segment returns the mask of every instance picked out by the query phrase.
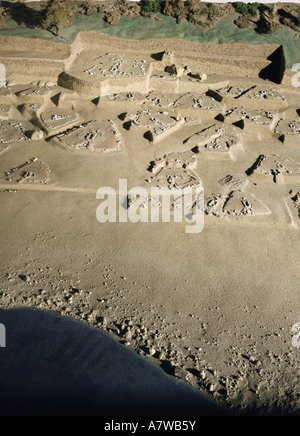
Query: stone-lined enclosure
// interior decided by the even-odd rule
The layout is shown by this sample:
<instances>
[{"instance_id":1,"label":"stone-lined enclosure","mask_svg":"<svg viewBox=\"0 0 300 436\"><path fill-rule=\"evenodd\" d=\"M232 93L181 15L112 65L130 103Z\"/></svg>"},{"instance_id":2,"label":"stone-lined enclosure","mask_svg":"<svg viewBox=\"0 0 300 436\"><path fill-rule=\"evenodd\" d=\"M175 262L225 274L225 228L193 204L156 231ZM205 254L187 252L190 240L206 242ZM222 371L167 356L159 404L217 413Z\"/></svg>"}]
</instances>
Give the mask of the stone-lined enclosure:
<instances>
[{"instance_id":1,"label":"stone-lined enclosure","mask_svg":"<svg viewBox=\"0 0 300 436\"><path fill-rule=\"evenodd\" d=\"M85 52L99 52L100 47L103 54L108 53L119 52L123 54L131 52L135 53L142 52L150 57L154 64L160 62L165 67L176 64L190 67L189 75L198 75L199 65L205 74L220 74L225 76L260 77L278 83L282 82L286 86L291 87L290 79L292 72L285 69L285 61L281 45L267 45L225 44L202 43L183 41L171 40L152 40L142 41L121 39L98 32L81 32L76 39L73 44L54 43L46 40L30 39L16 37L0 36L1 47L0 56L0 63L5 64L7 77L10 83L29 83L42 80L56 83L58 75L67 71L66 77L64 73L60 79L66 83L74 81L71 68L78 62L78 55L87 62L84 70L91 74L94 64L89 56L85 59ZM79 78L76 86L82 86L83 82ZM93 78L93 74L89 75Z\"/></svg>"},{"instance_id":2,"label":"stone-lined enclosure","mask_svg":"<svg viewBox=\"0 0 300 436\"><path fill-rule=\"evenodd\" d=\"M182 42L180 49L176 50L176 41L141 41L122 40L107 35L90 32L80 34L72 46L41 41L29 41L18 38L1 37L3 44L0 58L7 68L8 87L0 89L0 146L2 151L21 141L46 141L49 147L56 146L73 153L107 152L114 153L128 153L126 138L132 135L141 142L146 140L153 151L152 177L145 171L146 188L153 186L175 189L202 185L206 188L207 184L201 173L200 162L231 163L237 167L241 157L247 155L248 142L271 140L279 147L300 146L299 109L297 105L296 92L282 85L264 81L261 72L270 69L275 52L280 57L280 47L271 45L247 46L241 44L221 45ZM289 157L288 148L279 153L276 169L262 170L272 154L265 152L249 170L250 165L239 168L239 174L223 174L217 190L211 195L207 191L205 211L208 217L236 218L263 215L270 223L278 220L272 216L272 206L264 204L264 198L258 198L251 186L259 175L271 175L277 184L295 184L299 183L297 158ZM37 164L29 159L6 172L15 176L5 180L11 183L51 183L50 170L47 163ZM293 174L287 169L281 171L278 166L283 161L294 162ZM18 52L21 41L24 52ZM138 205L132 199L129 206ZM288 217L286 222L295 225Z\"/></svg>"}]
</instances>

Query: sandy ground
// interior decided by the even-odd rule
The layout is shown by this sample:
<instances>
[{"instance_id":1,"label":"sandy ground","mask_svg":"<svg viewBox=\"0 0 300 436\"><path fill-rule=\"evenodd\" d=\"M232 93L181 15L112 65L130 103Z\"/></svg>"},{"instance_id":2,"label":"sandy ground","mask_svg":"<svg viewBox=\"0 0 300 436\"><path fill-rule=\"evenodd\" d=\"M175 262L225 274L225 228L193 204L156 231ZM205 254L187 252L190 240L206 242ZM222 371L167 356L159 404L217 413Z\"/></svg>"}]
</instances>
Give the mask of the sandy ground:
<instances>
[{"instance_id":1,"label":"sandy ground","mask_svg":"<svg viewBox=\"0 0 300 436\"><path fill-rule=\"evenodd\" d=\"M263 177L255 172L247 177L247 194L261 201L272 214L243 216L206 216L203 233L191 235L185 233L185 223L112 223L100 224L95 217L99 202L95 196L98 188L108 186L118 189L119 179L126 178L129 186L144 186L146 179L150 177L149 164L169 153L190 150L185 140L218 121L202 114L196 124L183 124L181 129L154 143L148 141L139 129L125 130L119 115L138 108L125 102L93 102L85 95L77 95L71 92L59 101L34 94L34 101L47 109L77 112L83 121L113 119L122 139L121 149L107 153L83 149L76 150L54 139L37 139L42 125L34 125L37 140L17 141L3 146L0 165L0 197L2 205L0 243L1 248L0 303L2 308L30 307L54 311L65 316L75 318L108 332L122 344L162 367L167 373L182 379L218 403L230 409L263 414L299 414L299 349L294 326L300 322L299 297L299 213L295 197L300 188L298 173L285 174L281 183L275 183L272 175ZM198 152L196 173L205 189L206 196L227 195L218 181L229 175L244 175L262 155L284 155L300 163L298 134L285 141L274 132L256 126L252 131L237 127L241 143L225 158L209 153ZM286 98L286 105L277 107L281 119L298 121L299 101L297 93L255 78L215 76L207 78L207 83L225 82L273 87ZM29 109L22 114L16 108L28 102L28 96L17 93L29 87L19 85L12 88L13 98L2 97L12 105L10 117L20 122L30 122ZM23 165L35 158L44 163L34 176L22 173ZM13 168L19 170L21 183L9 174ZM58 87L53 92L52 97L66 91ZM264 103L258 100L255 105L262 109ZM229 99L224 105L224 110L230 106Z\"/></svg>"}]
</instances>

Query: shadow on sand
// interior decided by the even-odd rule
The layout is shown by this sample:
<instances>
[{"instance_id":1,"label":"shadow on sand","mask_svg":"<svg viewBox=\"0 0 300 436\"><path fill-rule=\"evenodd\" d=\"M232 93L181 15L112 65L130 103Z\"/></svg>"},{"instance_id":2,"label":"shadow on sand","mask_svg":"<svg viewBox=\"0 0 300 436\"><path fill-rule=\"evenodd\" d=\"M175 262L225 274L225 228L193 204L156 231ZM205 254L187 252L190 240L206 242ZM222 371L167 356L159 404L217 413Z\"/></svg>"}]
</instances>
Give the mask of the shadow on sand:
<instances>
[{"instance_id":1,"label":"shadow on sand","mask_svg":"<svg viewBox=\"0 0 300 436\"><path fill-rule=\"evenodd\" d=\"M120 344L104 332L72 319L60 316L52 312L30 309L14 309L8 311L0 310L0 322L6 327L6 348L0 348L0 383L1 389L0 416L62 415L75 416L177 416L218 416L228 414L185 383L165 374L160 368L139 356L131 350Z\"/></svg>"},{"instance_id":2,"label":"shadow on sand","mask_svg":"<svg viewBox=\"0 0 300 436\"><path fill-rule=\"evenodd\" d=\"M24 25L29 28L37 28L41 27L41 23L43 18L43 11L34 9L29 7L24 3L19 2L15 3L8 2L2 1L0 6L7 8L10 14L12 19L17 22L18 25Z\"/></svg>"},{"instance_id":3,"label":"shadow on sand","mask_svg":"<svg viewBox=\"0 0 300 436\"><path fill-rule=\"evenodd\" d=\"M285 69L286 62L284 54L283 46L281 46L273 52L268 58L269 61L271 61L270 65L265 68L260 72L259 77L265 80L268 80L277 84L281 84L283 77L284 77Z\"/></svg>"}]
</instances>

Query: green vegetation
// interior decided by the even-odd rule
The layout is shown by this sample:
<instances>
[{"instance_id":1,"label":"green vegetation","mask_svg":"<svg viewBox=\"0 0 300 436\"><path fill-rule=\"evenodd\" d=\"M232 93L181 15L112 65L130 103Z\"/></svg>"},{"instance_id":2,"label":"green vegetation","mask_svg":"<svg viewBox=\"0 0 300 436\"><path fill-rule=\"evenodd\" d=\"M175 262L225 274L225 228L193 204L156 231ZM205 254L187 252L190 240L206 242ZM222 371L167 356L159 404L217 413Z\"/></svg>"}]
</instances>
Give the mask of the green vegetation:
<instances>
[{"instance_id":1,"label":"green vegetation","mask_svg":"<svg viewBox=\"0 0 300 436\"><path fill-rule=\"evenodd\" d=\"M142 14L156 13L161 12L161 4L160 0L143 0L141 3L141 10Z\"/></svg>"},{"instance_id":2,"label":"green vegetation","mask_svg":"<svg viewBox=\"0 0 300 436\"><path fill-rule=\"evenodd\" d=\"M237 2L233 4L234 7L236 12L244 16L249 14L253 16L255 16L257 13L259 6L259 4L257 3L251 3L247 4L243 2Z\"/></svg>"},{"instance_id":3,"label":"green vegetation","mask_svg":"<svg viewBox=\"0 0 300 436\"><path fill-rule=\"evenodd\" d=\"M239 14L243 15L247 15L248 13L248 5L242 2L236 2L235 4L234 2L235 11Z\"/></svg>"},{"instance_id":4,"label":"green vegetation","mask_svg":"<svg viewBox=\"0 0 300 436\"><path fill-rule=\"evenodd\" d=\"M259 6L259 4L257 3L250 3L252 4L248 4L248 9L249 13L253 16L256 16Z\"/></svg>"},{"instance_id":5,"label":"green vegetation","mask_svg":"<svg viewBox=\"0 0 300 436\"><path fill-rule=\"evenodd\" d=\"M206 8L199 8L188 14L187 19L190 23L195 24L200 24L204 25L206 20L208 26L209 25L208 18L208 17L210 13L210 8L208 7L204 7ZM202 22L201 24L201 18L202 16L204 19Z\"/></svg>"},{"instance_id":6,"label":"green vegetation","mask_svg":"<svg viewBox=\"0 0 300 436\"><path fill-rule=\"evenodd\" d=\"M52 29L54 26L56 29L56 36L58 36L61 29L68 27L72 23L72 19L67 10L62 0L49 0L45 10L45 17L43 21L43 26L47 29Z\"/></svg>"}]
</instances>

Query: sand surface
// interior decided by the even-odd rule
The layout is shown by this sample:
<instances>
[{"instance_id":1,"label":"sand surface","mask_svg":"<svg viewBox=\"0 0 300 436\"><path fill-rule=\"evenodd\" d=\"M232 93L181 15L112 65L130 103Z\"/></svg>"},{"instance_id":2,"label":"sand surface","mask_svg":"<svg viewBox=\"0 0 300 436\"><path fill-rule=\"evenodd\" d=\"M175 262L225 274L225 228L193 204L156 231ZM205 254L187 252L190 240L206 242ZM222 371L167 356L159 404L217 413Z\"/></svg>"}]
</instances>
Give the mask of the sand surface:
<instances>
[{"instance_id":1,"label":"sand surface","mask_svg":"<svg viewBox=\"0 0 300 436\"><path fill-rule=\"evenodd\" d=\"M299 414L299 354L297 325L300 321L299 298L300 153L299 112L299 91L259 79L256 68L251 69L249 77L220 74L213 69L214 61L207 64L207 71L195 68L195 59L191 58L192 76L185 74L177 78L164 71L164 60L153 59L152 43L143 42L142 50L131 49L128 40L123 54L128 61L111 70L108 78L102 63L95 76L91 73L97 62L86 66L87 51L65 63L59 62L57 79L63 67L65 76L56 83L48 83L33 70L35 84L23 83L9 71L10 90L1 91L0 102L3 107L0 144L1 156L0 166L1 232L0 304L2 309L30 307L54 311L64 316L75 318L107 332L123 344L229 409L265 414ZM205 227L201 234L186 234L185 223L99 223L96 218L98 188L109 186L119 191L119 179L127 179L129 186L150 186L174 169L174 156L167 158L170 153L179 154L176 172L192 172L205 190ZM161 140L155 140L155 125L132 126L124 116L129 113L136 115L140 111L152 111L156 120L171 118L178 128L164 130ZM185 168L181 153L192 151L192 168ZM133 60L145 61L145 68L138 73L131 73ZM162 166L160 178L150 169L153 162ZM112 52L118 53L117 39L112 39ZM174 52L177 65L182 62L183 54ZM147 97L153 90L162 93L158 98ZM211 108L206 106L212 94L216 104ZM97 59L109 52L103 48L97 52ZM195 73L207 73L207 79L197 79ZM232 122L228 112L236 107L243 110L235 110ZM90 59L95 59L95 47L91 47ZM236 87L244 91L236 99ZM179 108L176 102L184 96L183 103ZM190 47L191 53L197 49L194 42ZM259 61L266 60L260 50Z\"/></svg>"}]
</instances>

